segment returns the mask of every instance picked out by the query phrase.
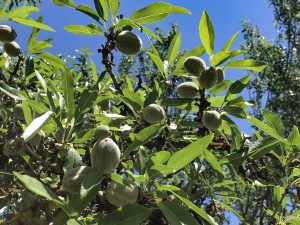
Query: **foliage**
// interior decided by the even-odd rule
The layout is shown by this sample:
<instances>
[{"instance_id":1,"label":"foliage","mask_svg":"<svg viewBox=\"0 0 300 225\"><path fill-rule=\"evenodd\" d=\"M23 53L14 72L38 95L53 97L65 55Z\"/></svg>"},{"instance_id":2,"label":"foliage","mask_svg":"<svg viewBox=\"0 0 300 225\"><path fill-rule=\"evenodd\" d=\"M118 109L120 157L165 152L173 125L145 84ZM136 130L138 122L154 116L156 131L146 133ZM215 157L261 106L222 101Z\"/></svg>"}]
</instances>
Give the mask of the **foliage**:
<instances>
[{"instance_id":1,"label":"foliage","mask_svg":"<svg viewBox=\"0 0 300 225\"><path fill-rule=\"evenodd\" d=\"M299 68L300 64L299 60L300 46L299 48L300 39L299 18L300 6L298 0L269 0L270 4L274 11L276 26L278 30L278 36L275 42L269 41L259 32L258 28L253 26L247 22L244 22L244 28L243 32L245 41L242 46L247 52L246 56L250 58L267 62L269 66L264 70L257 74L249 84L250 93L256 105L253 112L256 117L262 118L261 110L264 106L269 110L277 114L283 121L286 126L286 132L292 131L294 125L300 127L300 116L299 111L295 108L299 105L300 93L300 77Z\"/></svg>"},{"instance_id":2,"label":"foliage","mask_svg":"<svg viewBox=\"0 0 300 225\"><path fill-rule=\"evenodd\" d=\"M296 125L287 137L284 133L284 125L276 115L266 110L262 111L264 122L246 113L249 105L240 94L252 77L246 76L236 81L225 80L209 89L202 88L197 77L189 75L184 69L184 60L190 56L201 56L206 52L210 57L210 66L258 71L266 67L265 63L251 59L241 60L231 59L245 52L240 50L230 51L236 33L218 53L214 47L214 27L207 13L203 12L199 25L199 34L202 44L187 52L180 54L180 33L176 31L167 45L159 51L150 41L151 49L144 48L139 57L146 57L154 63L149 67L155 75L155 80L148 75L137 78L121 69L120 76L114 73L115 42L118 33L124 30L142 31L142 35L160 38L146 26L161 20L173 13L190 14L189 10L163 2L156 2L135 12L128 18L119 17L119 0L93 0L95 6L77 5L71 0L53 0L54 4L71 8L90 17L95 22L86 26L73 24L65 27L67 31L77 34L105 36L106 41L98 51L102 58L103 70L98 72L94 62L88 59L89 52L84 48L77 58L64 61L64 56L54 56L45 50L51 46L51 39L37 40L39 29L54 30L42 22L42 16L35 21L28 16L39 8L25 6L9 9L10 0L3 3L0 17L32 27L32 33L28 41L27 50L14 59L2 53L1 58L0 145L2 149L6 142L12 139L21 146L14 155L5 156L1 151L1 187L0 191L1 207L5 207L3 218L6 224L91 224L221 224L226 222L225 212L232 212L245 224L297 224L299 220L299 207L295 203L299 198L295 192L299 184L299 167L300 134ZM64 175L72 169L81 166L91 166L90 153L95 142L94 131L100 125L106 125L110 128L112 141L118 145L122 153L120 163L114 171L103 175L93 169L83 180L78 194L67 194L61 187ZM139 197L135 203L116 208L107 201L105 190L110 182L115 182L125 187L131 183L139 187ZM166 120L150 125L142 117L143 108L151 104L159 104L166 112ZM182 81L192 81L200 87L196 98L177 98L176 84ZM208 130L201 122L204 112L214 110L220 112L222 123L217 131ZM231 117L241 118L257 127L256 137L248 138L241 133ZM246 192L253 192L252 204L255 200L260 208L259 214L248 212ZM31 146L29 142L39 132L45 133L39 146ZM17 119L14 114L15 104L22 104L24 118ZM108 98L111 104L108 110L103 111L100 104ZM248 215L260 215L258 221ZM264 159L273 158L272 164ZM260 195L267 192L267 196Z\"/></svg>"}]
</instances>

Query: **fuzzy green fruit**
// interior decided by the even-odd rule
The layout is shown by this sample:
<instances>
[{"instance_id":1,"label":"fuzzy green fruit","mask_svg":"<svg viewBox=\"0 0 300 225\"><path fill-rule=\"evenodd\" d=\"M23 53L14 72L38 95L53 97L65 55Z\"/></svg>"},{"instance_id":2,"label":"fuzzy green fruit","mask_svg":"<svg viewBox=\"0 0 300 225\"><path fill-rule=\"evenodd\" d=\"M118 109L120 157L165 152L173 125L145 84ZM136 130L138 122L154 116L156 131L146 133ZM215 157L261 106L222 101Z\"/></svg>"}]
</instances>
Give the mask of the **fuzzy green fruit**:
<instances>
[{"instance_id":1,"label":"fuzzy green fruit","mask_svg":"<svg viewBox=\"0 0 300 225\"><path fill-rule=\"evenodd\" d=\"M222 123L222 119L217 111L213 110L212 111L208 111L204 112L202 120L203 125L207 128L212 130L216 130L220 127Z\"/></svg>"},{"instance_id":2,"label":"fuzzy green fruit","mask_svg":"<svg viewBox=\"0 0 300 225\"><path fill-rule=\"evenodd\" d=\"M111 136L111 132L109 131L109 127L104 125L100 125L102 126L98 126L96 129L94 134L96 139L98 140L102 140L103 139Z\"/></svg>"},{"instance_id":3,"label":"fuzzy green fruit","mask_svg":"<svg viewBox=\"0 0 300 225\"><path fill-rule=\"evenodd\" d=\"M4 49L7 54L12 57L17 57L20 53L21 52L20 47L16 42L6 42L8 43L4 43Z\"/></svg>"},{"instance_id":4,"label":"fuzzy green fruit","mask_svg":"<svg viewBox=\"0 0 300 225\"><path fill-rule=\"evenodd\" d=\"M189 57L185 60L184 65L185 70L190 74L194 76L198 76L205 70L206 66L206 65L205 61L200 58L195 56L190 56L192 57Z\"/></svg>"},{"instance_id":5,"label":"fuzzy green fruit","mask_svg":"<svg viewBox=\"0 0 300 225\"><path fill-rule=\"evenodd\" d=\"M185 82L181 84L177 87L178 96L181 98L193 98L197 95L198 91L198 86L193 82Z\"/></svg>"},{"instance_id":6,"label":"fuzzy green fruit","mask_svg":"<svg viewBox=\"0 0 300 225\"><path fill-rule=\"evenodd\" d=\"M63 178L61 189L72 194L79 194L80 192L81 184L84 179L92 170L92 168L87 166L80 166L75 168L74 168L66 172Z\"/></svg>"},{"instance_id":7,"label":"fuzzy green fruit","mask_svg":"<svg viewBox=\"0 0 300 225\"><path fill-rule=\"evenodd\" d=\"M133 204L137 202L139 194L139 188L135 185L133 184L123 185L114 181L108 185L108 186L106 190L105 197L108 201L111 204L117 207L121 207L127 204Z\"/></svg>"},{"instance_id":8,"label":"fuzzy green fruit","mask_svg":"<svg viewBox=\"0 0 300 225\"><path fill-rule=\"evenodd\" d=\"M204 71L200 76L200 82L201 86L208 89L215 85L217 83L218 79L218 74L215 68L214 67L210 67L210 68Z\"/></svg>"},{"instance_id":9,"label":"fuzzy green fruit","mask_svg":"<svg viewBox=\"0 0 300 225\"><path fill-rule=\"evenodd\" d=\"M140 38L137 35L130 31L121 31L123 32L119 33L116 39L116 46L119 51L125 54L132 55L136 54L141 51L142 46L142 42Z\"/></svg>"},{"instance_id":10,"label":"fuzzy green fruit","mask_svg":"<svg viewBox=\"0 0 300 225\"><path fill-rule=\"evenodd\" d=\"M217 83L219 83L223 82L225 77L224 70L220 68L218 68L216 69L218 76Z\"/></svg>"},{"instance_id":11,"label":"fuzzy green fruit","mask_svg":"<svg viewBox=\"0 0 300 225\"><path fill-rule=\"evenodd\" d=\"M24 120L24 114L22 104L16 104L14 109L14 113L15 117L19 120Z\"/></svg>"},{"instance_id":12,"label":"fuzzy green fruit","mask_svg":"<svg viewBox=\"0 0 300 225\"><path fill-rule=\"evenodd\" d=\"M113 171L118 165L120 160L121 154L120 150L117 144L110 138L105 138L105 139L98 141L94 144L93 149L90 155L92 168L93 168L102 175L103 174L107 174Z\"/></svg>"},{"instance_id":13,"label":"fuzzy green fruit","mask_svg":"<svg viewBox=\"0 0 300 225\"><path fill-rule=\"evenodd\" d=\"M24 150L24 145L20 141L16 139L12 139L5 143L4 147L3 148L3 154L8 157L14 156L18 154L21 150Z\"/></svg>"},{"instance_id":14,"label":"fuzzy green fruit","mask_svg":"<svg viewBox=\"0 0 300 225\"><path fill-rule=\"evenodd\" d=\"M16 39L17 35L17 34L13 28L9 26L5 25L0 25L0 41L3 42L12 42Z\"/></svg>"},{"instance_id":15,"label":"fuzzy green fruit","mask_svg":"<svg viewBox=\"0 0 300 225\"><path fill-rule=\"evenodd\" d=\"M110 99L106 99L102 100L99 104L99 108L100 107L102 111L108 111L109 110L111 106L110 101Z\"/></svg>"},{"instance_id":16,"label":"fuzzy green fruit","mask_svg":"<svg viewBox=\"0 0 300 225\"><path fill-rule=\"evenodd\" d=\"M166 116L165 113L164 109L159 105L155 104L150 104L144 108L142 112L142 117L143 115L144 120L151 124L155 124L160 122L164 120L165 116Z\"/></svg>"}]
</instances>

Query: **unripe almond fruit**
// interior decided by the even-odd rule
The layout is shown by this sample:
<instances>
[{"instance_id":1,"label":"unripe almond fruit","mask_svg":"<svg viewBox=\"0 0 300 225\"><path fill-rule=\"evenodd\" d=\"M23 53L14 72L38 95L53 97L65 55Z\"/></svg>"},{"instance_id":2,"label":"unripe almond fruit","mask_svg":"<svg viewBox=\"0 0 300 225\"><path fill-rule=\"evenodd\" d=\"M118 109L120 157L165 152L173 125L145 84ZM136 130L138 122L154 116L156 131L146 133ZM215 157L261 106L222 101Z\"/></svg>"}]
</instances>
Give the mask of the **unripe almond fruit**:
<instances>
[{"instance_id":1,"label":"unripe almond fruit","mask_svg":"<svg viewBox=\"0 0 300 225\"><path fill-rule=\"evenodd\" d=\"M16 104L14 108L14 113L15 117L19 120L24 120L24 114L22 104Z\"/></svg>"},{"instance_id":2,"label":"unripe almond fruit","mask_svg":"<svg viewBox=\"0 0 300 225\"><path fill-rule=\"evenodd\" d=\"M201 86L208 89L215 85L217 83L218 79L218 74L215 68L214 67L210 67L210 68L204 71L200 76L200 82Z\"/></svg>"},{"instance_id":3,"label":"unripe almond fruit","mask_svg":"<svg viewBox=\"0 0 300 225\"><path fill-rule=\"evenodd\" d=\"M105 197L108 201L111 204L117 207L121 207L127 204L133 204L137 202L139 194L139 187L134 184L123 185L114 181L112 181L108 186L106 190Z\"/></svg>"},{"instance_id":4,"label":"unripe almond fruit","mask_svg":"<svg viewBox=\"0 0 300 225\"><path fill-rule=\"evenodd\" d=\"M190 56L192 57L189 57L185 60L184 65L185 70L190 74L194 76L198 76L205 70L206 66L206 65L205 61L200 58L195 56Z\"/></svg>"},{"instance_id":5,"label":"unripe almond fruit","mask_svg":"<svg viewBox=\"0 0 300 225\"><path fill-rule=\"evenodd\" d=\"M179 85L178 84L177 90L178 96L181 98L193 98L197 95L198 91L198 86L193 82L185 82L183 83Z\"/></svg>"},{"instance_id":6,"label":"unripe almond fruit","mask_svg":"<svg viewBox=\"0 0 300 225\"><path fill-rule=\"evenodd\" d=\"M80 166L75 168L74 168L66 172L63 178L61 189L72 194L79 194L80 192L81 185L84 179L92 170L92 168L87 166Z\"/></svg>"},{"instance_id":7,"label":"unripe almond fruit","mask_svg":"<svg viewBox=\"0 0 300 225\"><path fill-rule=\"evenodd\" d=\"M223 82L225 77L224 70L220 68L218 68L216 69L218 76L217 83L219 83Z\"/></svg>"},{"instance_id":8,"label":"unripe almond fruit","mask_svg":"<svg viewBox=\"0 0 300 225\"><path fill-rule=\"evenodd\" d=\"M9 26L5 25L0 25L0 41L3 42L12 42L16 39L17 35L17 34L13 28Z\"/></svg>"},{"instance_id":9,"label":"unripe almond fruit","mask_svg":"<svg viewBox=\"0 0 300 225\"><path fill-rule=\"evenodd\" d=\"M207 128L212 130L216 130L220 127L222 123L222 119L217 111L213 110L209 111L204 112L202 120L203 125Z\"/></svg>"},{"instance_id":10,"label":"unripe almond fruit","mask_svg":"<svg viewBox=\"0 0 300 225\"><path fill-rule=\"evenodd\" d=\"M142 46L142 42L140 38L137 35L130 31L122 31L117 35L116 42L116 46L119 51L125 54L132 55L136 54L141 51Z\"/></svg>"},{"instance_id":11,"label":"unripe almond fruit","mask_svg":"<svg viewBox=\"0 0 300 225\"><path fill-rule=\"evenodd\" d=\"M101 140L103 139L111 136L111 132L109 131L109 127L104 125L101 125L97 127L95 131L94 135L97 140Z\"/></svg>"},{"instance_id":12,"label":"unripe almond fruit","mask_svg":"<svg viewBox=\"0 0 300 225\"><path fill-rule=\"evenodd\" d=\"M121 154L120 150L117 144L110 138L105 138L105 139L98 141L94 144L93 149L90 155L91 159L91 164L92 168L93 168L102 175L103 174L107 174L113 171L118 165L120 160Z\"/></svg>"},{"instance_id":13,"label":"unripe almond fruit","mask_svg":"<svg viewBox=\"0 0 300 225\"><path fill-rule=\"evenodd\" d=\"M20 53L21 52L20 47L16 42L6 42L8 43L4 43L4 49L7 54L12 57L17 57Z\"/></svg>"},{"instance_id":14,"label":"unripe almond fruit","mask_svg":"<svg viewBox=\"0 0 300 225\"><path fill-rule=\"evenodd\" d=\"M159 123L164 120L166 115L164 110L160 105L154 104L150 104L143 109L142 114L144 120L151 124L154 124Z\"/></svg>"}]
</instances>

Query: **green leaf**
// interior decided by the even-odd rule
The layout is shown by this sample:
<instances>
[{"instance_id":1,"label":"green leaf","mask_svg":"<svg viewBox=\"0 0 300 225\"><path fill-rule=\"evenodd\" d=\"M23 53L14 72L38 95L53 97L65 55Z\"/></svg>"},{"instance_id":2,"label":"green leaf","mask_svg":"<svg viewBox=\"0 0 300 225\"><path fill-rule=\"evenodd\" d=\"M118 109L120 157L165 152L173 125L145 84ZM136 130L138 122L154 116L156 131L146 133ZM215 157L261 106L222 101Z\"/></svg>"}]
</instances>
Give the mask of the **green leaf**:
<instances>
[{"instance_id":1,"label":"green leaf","mask_svg":"<svg viewBox=\"0 0 300 225\"><path fill-rule=\"evenodd\" d=\"M227 42L224 46L221 51L230 51L230 49L236 38L240 32L236 32Z\"/></svg>"},{"instance_id":2,"label":"green leaf","mask_svg":"<svg viewBox=\"0 0 300 225\"><path fill-rule=\"evenodd\" d=\"M165 164L163 163L167 162L171 155L171 153L167 151L160 151L156 153L155 152L154 156L151 157L151 161L152 161L154 165L157 164Z\"/></svg>"},{"instance_id":3,"label":"green leaf","mask_svg":"<svg viewBox=\"0 0 300 225\"><path fill-rule=\"evenodd\" d=\"M61 77L62 81L62 87L64 91L64 97L67 109L68 117L69 122L74 116L75 112L75 108L74 89L74 85L73 74L67 69L66 68L63 72Z\"/></svg>"},{"instance_id":4,"label":"green leaf","mask_svg":"<svg viewBox=\"0 0 300 225\"><path fill-rule=\"evenodd\" d=\"M229 55L230 57L230 52L228 51L222 51L213 56L213 57L211 61L211 65L215 67L218 66L228 59Z\"/></svg>"},{"instance_id":5,"label":"green leaf","mask_svg":"<svg viewBox=\"0 0 300 225\"><path fill-rule=\"evenodd\" d=\"M152 211L152 210L143 206L136 204L128 204L124 206L107 215L102 219L99 221L99 225L138 225L142 224L143 221L147 219Z\"/></svg>"},{"instance_id":6,"label":"green leaf","mask_svg":"<svg viewBox=\"0 0 300 225\"><path fill-rule=\"evenodd\" d=\"M79 25L68 25L64 27L65 30L71 33L85 35L102 35L102 33L100 31L87 26Z\"/></svg>"},{"instance_id":7,"label":"green leaf","mask_svg":"<svg viewBox=\"0 0 300 225\"><path fill-rule=\"evenodd\" d=\"M153 138L159 135L161 132L161 131L166 127L160 124L155 124L145 128L138 133L136 134L132 134L131 136L132 142L127 148L124 153L123 157L125 157L129 155L129 153L135 150L140 146L143 145L149 141Z\"/></svg>"},{"instance_id":8,"label":"green leaf","mask_svg":"<svg viewBox=\"0 0 300 225\"><path fill-rule=\"evenodd\" d=\"M108 7L106 3L106 0L94 0L94 4L97 12L100 17L105 21L107 21L108 17Z\"/></svg>"},{"instance_id":9,"label":"green leaf","mask_svg":"<svg viewBox=\"0 0 300 225\"><path fill-rule=\"evenodd\" d=\"M27 175L23 175L17 172L13 172L14 175L23 183L26 188L34 193L43 197L58 204L62 204L62 202L54 192L53 192L47 187L39 181L36 179Z\"/></svg>"},{"instance_id":10,"label":"green leaf","mask_svg":"<svg viewBox=\"0 0 300 225\"><path fill-rule=\"evenodd\" d=\"M14 17L25 18L27 17L34 12L39 12L39 8L32 6L20 6L22 7L18 7L13 10L8 12L6 15L7 17L12 18Z\"/></svg>"},{"instance_id":11,"label":"green leaf","mask_svg":"<svg viewBox=\"0 0 300 225\"><path fill-rule=\"evenodd\" d=\"M250 70L255 72L259 72L264 69L267 65L265 63L251 59L248 59L244 60L238 60L229 62L223 67L226 68L230 68L239 69Z\"/></svg>"},{"instance_id":12,"label":"green leaf","mask_svg":"<svg viewBox=\"0 0 300 225\"><path fill-rule=\"evenodd\" d=\"M64 5L68 6L72 8L76 8L76 6L72 0L51 0L55 3L54 4L60 5L58 6Z\"/></svg>"},{"instance_id":13,"label":"green leaf","mask_svg":"<svg viewBox=\"0 0 300 225\"><path fill-rule=\"evenodd\" d=\"M22 135L22 139L23 138L25 142L27 142L37 134L49 121L52 118L53 112L51 111L46 112L46 113L39 117L34 119L28 127L27 127Z\"/></svg>"},{"instance_id":14,"label":"green leaf","mask_svg":"<svg viewBox=\"0 0 300 225\"><path fill-rule=\"evenodd\" d=\"M157 67L159 71L160 71L163 76L164 76L165 72L164 71L164 64L162 60L156 55L150 52L147 52L147 53L150 57L151 59Z\"/></svg>"},{"instance_id":15,"label":"green leaf","mask_svg":"<svg viewBox=\"0 0 300 225\"><path fill-rule=\"evenodd\" d=\"M165 2L156 2L154 3L149 5L135 12L131 15L130 19L137 23L145 24L149 24L157 22L163 19L169 15L170 14L192 14L187 9L177 6L175 6Z\"/></svg>"},{"instance_id":16,"label":"green leaf","mask_svg":"<svg viewBox=\"0 0 300 225\"><path fill-rule=\"evenodd\" d=\"M97 90L94 90L93 88L91 89L85 89L81 94L79 98L78 103L76 107L75 118L76 121L80 120L84 114L94 106L99 95Z\"/></svg>"},{"instance_id":17,"label":"green leaf","mask_svg":"<svg viewBox=\"0 0 300 225\"><path fill-rule=\"evenodd\" d=\"M277 132L280 136L284 136L284 131L285 129L283 123L278 117L277 115L265 109L262 110L263 118L266 122L267 125L273 128L273 130Z\"/></svg>"},{"instance_id":18,"label":"green leaf","mask_svg":"<svg viewBox=\"0 0 300 225\"><path fill-rule=\"evenodd\" d=\"M38 22L28 18L13 17L11 18L10 19L18 23L29 26L38 28L43 30L52 31L54 32L55 30L50 27L49 26Z\"/></svg>"},{"instance_id":19,"label":"green leaf","mask_svg":"<svg viewBox=\"0 0 300 225\"><path fill-rule=\"evenodd\" d=\"M16 100L24 100L27 98L21 94L20 91L5 84L4 81L1 80L0 83L0 91L4 92L6 94Z\"/></svg>"},{"instance_id":20,"label":"green leaf","mask_svg":"<svg viewBox=\"0 0 300 225\"><path fill-rule=\"evenodd\" d=\"M212 141L214 134L209 135L199 139L196 141L190 144L184 148L174 153L169 160L167 164L168 167L172 168L176 171L177 171L183 168L194 160L195 158L204 153L208 146Z\"/></svg>"},{"instance_id":21,"label":"green leaf","mask_svg":"<svg viewBox=\"0 0 300 225\"><path fill-rule=\"evenodd\" d=\"M291 145L295 145L299 147L297 148L300 148L300 136L298 127L294 126L293 125L293 129L291 133L289 134L288 139L288 140Z\"/></svg>"},{"instance_id":22,"label":"green leaf","mask_svg":"<svg viewBox=\"0 0 300 225\"><path fill-rule=\"evenodd\" d=\"M64 61L57 57L47 52L39 54L36 55L38 56L46 61L50 64L54 66L54 67L63 68L64 68L66 64L65 63Z\"/></svg>"},{"instance_id":23,"label":"green leaf","mask_svg":"<svg viewBox=\"0 0 300 225\"><path fill-rule=\"evenodd\" d=\"M174 37L172 41L168 50L167 61L168 59L168 65L171 66L174 62L175 60L178 56L180 48L180 44L181 40L180 32L178 32Z\"/></svg>"},{"instance_id":24,"label":"green leaf","mask_svg":"<svg viewBox=\"0 0 300 225\"><path fill-rule=\"evenodd\" d=\"M176 64L176 67L174 71L173 72L174 75L185 73L186 73L183 68L184 64L184 62L188 57L193 56L198 56L198 57L202 56L205 52L205 50L203 46L199 46L197 47L196 47L190 51L186 53L180 58Z\"/></svg>"},{"instance_id":25,"label":"green leaf","mask_svg":"<svg viewBox=\"0 0 300 225\"><path fill-rule=\"evenodd\" d=\"M67 225L82 225L82 223L74 219L70 219L67 221Z\"/></svg>"},{"instance_id":26,"label":"green leaf","mask_svg":"<svg viewBox=\"0 0 300 225\"><path fill-rule=\"evenodd\" d=\"M120 0L106 0L107 4L113 15L117 15L116 14L118 11L120 4Z\"/></svg>"},{"instance_id":27,"label":"green leaf","mask_svg":"<svg viewBox=\"0 0 300 225\"><path fill-rule=\"evenodd\" d=\"M164 202L159 204L158 206L162 212L165 218L168 220L169 224L176 225L181 225L185 224L190 225L197 225L199 224L192 215L191 213L186 210L187 209L181 206L181 205L174 201L170 202Z\"/></svg>"},{"instance_id":28,"label":"green leaf","mask_svg":"<svg viewBox=\"0 0 300 225\"><path fill-rule=\"evenodd\" d=\"M277 211L281 211L281 210L286 208L286 203L287 199L285 191L285 188L280 186L275 186L274 189L274 206L276 210Z\"/></svg>"},{"instance_id":29,"label":"green leaf","mask_svg":"<svg viewBox=\"0 0 300 225\"><path fill-rule=\"evenodd\" d=\"M81 156L80 155L74 148L70 148L68 151L67 156L66 155L64 164L63 168L64 172L65 173L71 169L77 167L81 166L83 165Z\"/></svg>"},{"instance_id":30,"label":"green leaf","mask_svg":"<svg viewBox=\"0 0 300 225\"><path fill-rule=\"evenodd\" d=\"M242 216L232 207L222 202L215 200L214 201L223 208L230 212L231 212L237 216L241 221L245 221L244 220L243 216Z\"/></svg>"},{"instance_id":31,"label":"green leaf","mask_svg":"<svg viewBox=\"0 0 300 225\"><path fill-rule=\"evenodd\" d=\"M188 199L179 194L182 190L174 186L170 185L164 185L159 188L159 190L164 191L169 191L171 192L180 200L186 205L200 216L205 220L211 224L216 225L218 225L217 224L213 218L214 217L212 217L206 213L203 209L199 208Z\"/></svg>"},{"instance_id":32,"label":"green leaf","mask_svg":"<svg viewBox=\"0 0 300 225\"><path fill-rule=\"evenodd\" d=\"M222 93L223 92L229 88L231 86L232 82L233 81L228 80L224 80L223 82L215 84L210 90L211 93L215 95L218 94Z\"/></svg>"},{"instance_id":33,"label":"green leaf","mask_svg":"<svg viewBox=\"0 0 300 225\"><path fill-rule=\"evenodd\" d=\"M205 10L202 14L201 19L199 25L199 32L201 41L206 51L209 56L212 56L214 52L214 38L215 40L214 29L212 23L206 11Z\"/></svg>"},{"instance_id":34,"label":"green leaf","mask_svg":"<svg viewBox=\"0 0 300 225\"><path fill-rule=\"evenodd\" d=\"M273 128L262 122L256 118L250 115L248 115L247 118L247 120L259 129L263 131L269 135L282 142L290 146L290 143L283 137L278 134Z\"/></svg>"},{"instance_id":35,"label":"green leaf","mask_svg":"<svg viewBox=\"0 0 300 225\"><path fill-rule=\"evenodd\" d=\"M230 100L237 96L247 85L248 83L251 79L251 75L246 76L234 82L229 88L225 96L225 100Z\"/></svg>"},{"instance_id":36,"label":"green leaf","mask_svg":"<svg viewBox=\"0 0 300 225\"><path fill-rule=\"evenodd\" d=\"M224 176L224 172L220 164L217 159L213 154L213 153L206 149L204 149L203 154L202 152L203 156L203 157L212 167L213 168L218 172L219 172L220 175Z\"/></svg>"},{"instance_id":37,"label":"green leaf","mask_svg":"<svg viewBox=\"0 0 300 225\"><path fill-rule=\"evenodd\" d=\"M99 22L99 17L96 11L88 6L83 4L81 4L77 6L76 9L77 10L89 16L94 19L98 22Z\"/></svg>"}]
</instances>

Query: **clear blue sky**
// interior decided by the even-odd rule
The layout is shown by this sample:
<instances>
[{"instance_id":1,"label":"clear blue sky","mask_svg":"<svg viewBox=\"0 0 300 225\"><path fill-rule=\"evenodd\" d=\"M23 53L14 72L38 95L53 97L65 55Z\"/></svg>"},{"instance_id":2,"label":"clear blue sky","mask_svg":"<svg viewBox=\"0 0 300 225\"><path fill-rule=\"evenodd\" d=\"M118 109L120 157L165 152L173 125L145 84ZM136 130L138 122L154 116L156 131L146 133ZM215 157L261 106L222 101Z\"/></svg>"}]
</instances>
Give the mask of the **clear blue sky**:
<instances>
[{"instance_id":1,"label":"clear blue sky","mask_svg":"<svg viewBox=\"0 0 300 225\"><path fill-rule=\"evenodd\" d=\"M151 27L153 28L157 26L168 31L170 23L177 22L181 30L182 38L182 49L189 50L200 44L198 29L198 24L202 11L206 10L211 18L215 28L216 40L215 46L218 51L231 35L242 29L241 20L246 19L250 21L253 25L258 26L261 32L267 39L271 40L275 38L276 34L273 24L273 15L267 0L166 0L167 2L187 8L192 12L192 15L173 15ZM94 36L86 36L70 34L63 29L64 25L77 24L86 25L94 21L86 16L67 7L60 7L54 6L49 0L43 1L42 8L40 13L44 16L44 22L55 29L56 33L42 31L39 39L52 37L56 39L53 42L55 48L48 50L54 54L63 53L75 54L74 50L83 47L88 47L95 55L93 58L95 62L101 62L97 53L97 49L103 41L102 37ZM125 17L129 17L131 13L140 8L155 1L153 0L121 0L121 10ZM31 28L25 26L13 25L19 34L18 41L23 49L26 48L26 44L31 30ZM246 75L246 71L234 70L226 70L227 79L235 80ZM251 133L251 129L248 123L239 120L238 124L244 133ZM83 3L89 5L93 4L93 0L74 0L75 4ZM239 49L239 43L243 40L241 34L232 49ZM248 97L248 91L242 93L247 100ZM238 224L236 219L230 224Z\"/></svg>"},{"instance_id":2,"label":"clear blue sky","mask_svg":"<svg viewBox=\"0 0 300 225\"><path fill-rule=\"evenodd\" d=\"M158 26L164 30L168 30L170 23L175 22L180 26L182 37L182 49L189 50L200 44L198 29L198 24L203 10L207 11L214 25L215 29L216 42L215 47L217 52L224 44L236 31L242 30L241 20L245 19L249 20L253 25L258 26L262 34L268 39L273 40L276 35L276 31L273 25L273 16L272 9L269 8L269 4L267 0L177 0L165 0L169 3L187 8L192 12L192 15L172 15L163 21L150 26L153 28ZM70 34L63 29L64 25L77 24L85 25L95 22L83 14L68 7L57 7L49 1L43 1L40 13L34 13L34 18L41 14L44 16L44 22L56 30L56 33L42 31L39 39L54 38L53 44L54 48L48 50L54 54L63 53L76 54L74 50L83 47L87 47L95 54L93 58L96 63L100 64L99 56L96 51L104 39L98 36L87 36ZM121 0L121 11L125 17L129 17L131 13L155 1L153 0ZM26 48L26 44L31 31L31 27L22 26L14 24L14 26L20 35L17 40L23 49ZM234 70L226 70L226 79L235 80L246 75L246 71ZM251 133L251 129L248 123L240 121L238 126L246 133ZM93 0L73 0L77 4L86 4L92 6ZM240 49L239 43L243 40L242 35L239 35L232 49ZM248 99L248 90L243 93L246 100Z\"/></svg>"}]
</instances>

